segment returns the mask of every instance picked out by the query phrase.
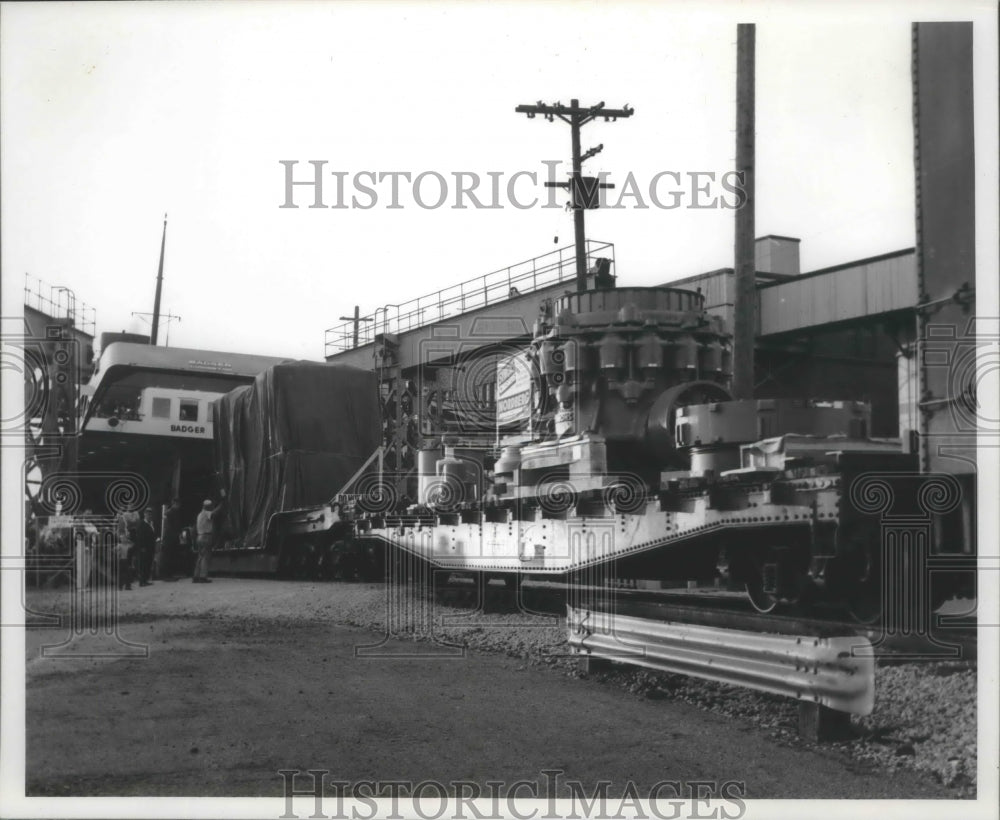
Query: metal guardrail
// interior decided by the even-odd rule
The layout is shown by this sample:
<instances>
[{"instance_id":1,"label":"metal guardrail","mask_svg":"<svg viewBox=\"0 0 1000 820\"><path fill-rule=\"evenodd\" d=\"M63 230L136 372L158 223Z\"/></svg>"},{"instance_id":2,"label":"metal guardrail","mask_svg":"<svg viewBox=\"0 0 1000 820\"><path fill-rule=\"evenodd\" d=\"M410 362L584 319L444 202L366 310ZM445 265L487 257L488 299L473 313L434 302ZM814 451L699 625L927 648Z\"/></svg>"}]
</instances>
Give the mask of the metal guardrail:
<instances>
[{"instance_id":1,"label":"metal guardrail","mask_svg":"<svg viewBox=\"0 0 1000 820\"><path fill-rule=\"evenodd\" d=\"M870 714L874 705L874 659L869 640L858 636L820 637L801 635L781 635L657 621L567 606L568 645L578 654L731 684L818 704L837 711L860 715Z\"/></svg>"},{"instance_id":2,"label":"metal guardrail","mask_svg":"<svg viewBox=\"0 0 1000 820\"><path fill-rule=\"evenodd\" d=\"M386 305L358 319L358 346L372 343L378 334L408 332L474 310L574 279L576 274L575 246L567 246L397 305ZM354 348L355 322L348 321L325 331L325 357ZM614 265L614 244L587 240L586 253L588 268L599 258L609 258Z\"/></svg>"}]
</instances>

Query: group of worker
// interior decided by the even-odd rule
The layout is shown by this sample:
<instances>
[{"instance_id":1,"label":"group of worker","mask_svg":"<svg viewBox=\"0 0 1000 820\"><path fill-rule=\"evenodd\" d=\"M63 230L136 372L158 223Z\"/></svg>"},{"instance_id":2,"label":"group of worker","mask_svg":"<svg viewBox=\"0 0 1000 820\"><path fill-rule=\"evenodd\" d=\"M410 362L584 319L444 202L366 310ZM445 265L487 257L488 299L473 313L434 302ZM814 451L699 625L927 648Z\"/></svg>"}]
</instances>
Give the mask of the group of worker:
<instances>
[{"instance_id":1,"label":"group of worker","mask_svg":"<svg viewBox=\"0 0 1000 820\"><path fill-rule=\"evenodd\" d=\"M152 508L147 508L141 516L136 509L118 514L116 525L117 587L121 590L131 590L133 581L137 580L140 587L151 586L153 579L176 582L184 572L184 547L190 548L190 530L182 527L180 500L175 498L164 511L161 532L158 537ZM210 498L205 500L195 522L195 539L196 557L192 579L193 583L212 583L208 577L209 559L216 540L218 516L225 504L225 491L221 502L215 505Z\"/></svg>"},{"instance_id":2,"label":"group of worker","mask_svg":"<svg viewBox=\"0 0 1000 820\"><path fill-rule=\"evenodd\" d=\"M152 508L147 508L141 517L136 509L120 513L116 522L117 535L116 554L118 568L117 585L120 590L131 590L133 577L138 576L139 586L149 586L155 557L156 537Z\"/></svg>"}]
</instances>

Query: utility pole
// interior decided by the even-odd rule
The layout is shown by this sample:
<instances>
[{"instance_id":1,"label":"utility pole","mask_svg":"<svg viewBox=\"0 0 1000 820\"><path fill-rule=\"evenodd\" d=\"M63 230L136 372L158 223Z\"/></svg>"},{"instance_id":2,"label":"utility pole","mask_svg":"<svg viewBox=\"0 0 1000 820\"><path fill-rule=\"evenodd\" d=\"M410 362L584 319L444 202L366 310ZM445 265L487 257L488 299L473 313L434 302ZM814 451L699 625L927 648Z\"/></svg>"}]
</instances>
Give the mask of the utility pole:
<instances>
[{"instance_id":1,"label":"utility pole","mask_svg":"<svg viewBox=\"0 0 1000 820\"><path fill-rule=\"evenodd\" d=\"M557 183L547 182L546 187L570 188L574 215L577 291L586 291L586 244L584 210L599 207L599 188L614 188L612 184L598 183L596 178L582 176L582 163L603 150L603 143L581 154L580 128L597 117L603 117L606 122L630 117L635 111L626 104L623 109L606 109L603 101L591 107L580 107L578 99L572 99L569 107L558 102L552 105L539 102L534 105L520 105L515 108L516 113L525 113L530 119L540 114L551 122L557 117L570 125L572 146L572 174L569 182Z\"/></svg>"},{"instance_id":2,"label":"utility pole","mask_svg":"<svg viewBox=\"0 0 1000 820\"><path fill-rule=\"evenodd\" d=\"M743 206L736 211L734 253L735 287L733 341L733 371L732 394L735 399L748 399L753 397L754 373L754 351L756 331L755 244L755 24L739 24L737 32L737 76L736 155L737 172L741 174L746 198Z\"/></svg>"},{"instance_id":3,"label":"utility pole","mask_svg":"<svg viewBox=\"0 0 1000 820\"><path fill-rule=\"evenodd\" d=\"M353 322L353 348L357 348L359 343L359 328L361 322L369 322L374 321L373 317L360 317L359 312L359 306L355 305L353 317L342 316L338 318L343 321L349 321Z\"/></svg>"},{"instance_id":4,"label":"utility pole","mask_svg":"<svg viewBox=\"0 0 1000 820\"><path fill-rule=\"evenodd\" d=\"M150 344L155 346L157 343L162 286L165 248L165 242L167 223L167 215L165 212L162 238L154 303Z\"/></svg>"}]
</instances>

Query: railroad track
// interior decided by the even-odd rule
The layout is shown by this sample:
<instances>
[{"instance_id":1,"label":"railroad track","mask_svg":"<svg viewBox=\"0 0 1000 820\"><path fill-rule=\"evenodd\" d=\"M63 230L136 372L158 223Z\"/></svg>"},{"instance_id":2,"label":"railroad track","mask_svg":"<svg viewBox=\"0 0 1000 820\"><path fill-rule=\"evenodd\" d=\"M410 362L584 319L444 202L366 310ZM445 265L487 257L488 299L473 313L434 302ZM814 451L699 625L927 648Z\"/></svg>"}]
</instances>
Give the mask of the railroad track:
<instances>
[{"instance_id":1,"label":"railroad track","mask_svg":"<svg viewBox=\"0 0 1000 820\"><path fill-rule=\"evenodd\" d=\"M974 619L936 626L933 630L902 630L862 625L847 619L843 612L833 607L818 606L807 614L760 613L755 611L744 594L714 589L656 589L619 586L573 586L558 581L526 580L519 585L519 597L515 598L510 588L498 581L486 584L481 591L474 580L453 572L446 583L447 573L414 563L410 580L426 591L433 587L435 599L444 605L502 613L522 612L565 617L567 604L611 610L622 615L746 631L826 637L857 635L870 640L881 661L920 659L969 660L977 657L977 639Z\"/></svg>"},{"instance_id":2,"label":"railroad track","mask_svg":"<svg viewBox=\"0 0 1000 820\"><path fill-rule=\"evenodd\" d=\"M489 584L480 593L474 582L462 579L436 589L436 598L444 604L468 607L480 606L494 612L524 612L564 616L567 605L613 612L625 616L754 632L831 637L856 635L870 640L878 659L884 662L912 660L971 660L977 658L977 633L974 620L932 618L933 627L929 629L887 625L863 625L844 619L842 613L832 608L804 614L763 614L756 611L743 596L719 591L656 590L609 587L572 587L563 583L525 581L521 586L518 600L506 586Z\"/></svg>"}]
</instances>

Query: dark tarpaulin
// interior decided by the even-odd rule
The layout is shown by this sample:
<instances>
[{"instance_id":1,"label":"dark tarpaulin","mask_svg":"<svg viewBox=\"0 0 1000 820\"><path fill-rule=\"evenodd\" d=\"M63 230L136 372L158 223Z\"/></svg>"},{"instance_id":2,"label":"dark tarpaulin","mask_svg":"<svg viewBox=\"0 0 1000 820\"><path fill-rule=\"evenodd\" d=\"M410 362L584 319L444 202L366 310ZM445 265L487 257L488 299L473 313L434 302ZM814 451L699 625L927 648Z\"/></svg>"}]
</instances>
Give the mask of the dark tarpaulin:
<instances>
[{"instance_id":1,"label":"dark tarpaulin","mask_svg":"<svg viewBox=\"0 0 1000 820\"><path fill-rule=\"evenodd\" d=\"M235 389L213 402L216 475L228 501L223 521L222 540L247 548L263 547L267 522L274 512L318 505L327 502L361 466L381 443L381 421L375 373L343 365L306 362L278 363L259 374L253 384Z\"/></svg>"}]
</instances>

